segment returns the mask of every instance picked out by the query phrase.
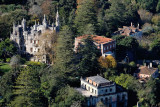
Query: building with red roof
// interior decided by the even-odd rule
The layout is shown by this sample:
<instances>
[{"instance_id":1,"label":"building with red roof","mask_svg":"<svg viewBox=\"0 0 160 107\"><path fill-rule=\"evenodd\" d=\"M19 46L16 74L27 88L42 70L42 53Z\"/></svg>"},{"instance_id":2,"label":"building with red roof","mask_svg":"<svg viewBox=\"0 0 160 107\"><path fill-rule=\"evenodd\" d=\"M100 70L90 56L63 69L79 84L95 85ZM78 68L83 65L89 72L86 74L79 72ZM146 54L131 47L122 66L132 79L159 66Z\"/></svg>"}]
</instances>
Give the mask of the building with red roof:
<instances>
[{"instance_id":1,"label":"building with red roof","mask_svg":"<svg viewBox=\"0 0 160 107\"><path fill-rule=\"evenodd\" d=\"M91 35L82 35L84 36L80 36L76 38L75 39L75 46L74 50L77 51L78 45L79 47L81 43L82 45L83 40L87 38L89 36L91 36L93 40L95 45L96 45L98 49L100 49L102 56L105 56L110 55L114 56L114 51L116 47L116 41L110 38L104 37L105 36Z\"/></svg>"}]
</instances>

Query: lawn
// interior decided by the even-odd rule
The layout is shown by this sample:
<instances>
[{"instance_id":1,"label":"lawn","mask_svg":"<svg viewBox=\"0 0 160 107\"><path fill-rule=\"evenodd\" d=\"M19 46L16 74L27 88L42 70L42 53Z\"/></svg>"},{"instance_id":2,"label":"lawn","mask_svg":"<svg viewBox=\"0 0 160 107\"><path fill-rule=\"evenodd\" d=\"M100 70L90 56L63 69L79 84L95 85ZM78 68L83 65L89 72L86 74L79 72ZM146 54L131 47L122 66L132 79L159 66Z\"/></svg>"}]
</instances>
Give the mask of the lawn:
<instances>
[{"instance_id":1,"label":"lawn","mask_svg":"<svg viewBox=\"0 0 160 107\"><path fill-rule=\"evenodd\" d=\"M7 71L11 70L11 66L9 64L5 63L0 63L0 72L2 73L9 72Z\"/></svg>"}]
</instances>

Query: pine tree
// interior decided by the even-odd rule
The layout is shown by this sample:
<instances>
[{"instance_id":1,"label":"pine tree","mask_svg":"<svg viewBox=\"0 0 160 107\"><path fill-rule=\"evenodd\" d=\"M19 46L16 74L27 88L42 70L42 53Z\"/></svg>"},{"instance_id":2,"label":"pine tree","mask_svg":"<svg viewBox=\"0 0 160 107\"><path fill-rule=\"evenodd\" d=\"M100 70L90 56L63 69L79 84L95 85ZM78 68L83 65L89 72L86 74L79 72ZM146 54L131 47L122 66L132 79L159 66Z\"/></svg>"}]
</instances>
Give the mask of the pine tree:
<instances>
[{"instance_id":1,"label":"pine tree","mask_svg":"<svg viewBox=\"0 0 160 107\"><path fill-rule=\"evenodd\" d=\"M72 72L73 68L73 58L74 60L73 53L73 34L71 30L68 26L64 26L61 31L60 30L58 41L57 40L56 56L55 61L54 68L56 68L60 71L58 72L68 73Z\"/></svg>"},{"instance_id":2,"label":"pine tree","mask_svg":"<svg viewBox=\"0 0 160 107\"><path fill-rule=\"evenodd\" d=\"M43 97L40 90L40 83L39 78L38 71L35 70L30 68L26 68L25 70L21 71L19 76L18 77L16 82L16 86L14 88L15 92L14 90L14 96L15 96L13 101L10 102L12 103L8 106L15 107L44 107L44 103L43 105L42 100ZM44 102L44 99L43 100Z\"/></svg>"},{"instance_id":3,"label":"pine tree","mask_svg":"<svg viewBox=\"0 0 160 107\"><path fill-rule=\"evenodd\" d=\"M79 61L77 65L77 69L79 70L77 70L79 74L79 76L86 76L95 75L100 72L97 71L99 71L98 58L100 55L100 49L99 51L93 42L92 38L90 37L88 37L88 38L84 40L84 45L80 47L79 47L78 51L78 55Z\"/></svg>"},{"instance_id":4,"label":"pine tree","mask_svg":"<svg viewBox=\"0 0 160 107\"><path fill-rule=\"evenodd\" d=\"M75 19L75 26L77 29L78 34L82 35L84 33L84 29L85 30L87 25L90 24L94 25L96 29L97 18L95 9L95 5L94 0L84 0L79 4L76 14L77 12Z\"/></svg>"}]
</instances>

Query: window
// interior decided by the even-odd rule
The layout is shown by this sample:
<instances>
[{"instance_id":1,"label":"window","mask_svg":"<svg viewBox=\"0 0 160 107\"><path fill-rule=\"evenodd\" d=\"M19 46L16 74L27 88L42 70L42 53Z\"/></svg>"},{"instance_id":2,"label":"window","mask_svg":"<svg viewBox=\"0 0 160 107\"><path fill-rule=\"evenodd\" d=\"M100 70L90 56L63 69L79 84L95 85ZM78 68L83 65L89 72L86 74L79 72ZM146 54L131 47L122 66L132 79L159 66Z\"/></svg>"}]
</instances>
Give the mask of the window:
<instances>
[{"instance_id":1,"label":"window","mask_svg":"<svg viewBox=\"0 0 160 107\"><path fill-rule=\"evenodd\" d=\"M26 47L24 47L24 51L26 51Z\"/></svg>"},{"instance_id":2,"label":"window","mask_svg":"<svg viewBox=\"0 0 160 107\"><path fill-rule=\"evenodd\" d=\"M112 97L111 98L110 96L109 101L112 102Z\"/></svg>"},{"instance_id":3,"label":"window","mask_svg":"<svg viewBox=\"0 0 160 107\"><path fill-rule=\"evenodd\" d=\"M125 100L125 95L123 93L122 98L122 100Z\"/></svg>"},{"instance_id":4,"label":"window","mask_svg":"<svg viewBox=\"0 0 160 107\"><path fill-rule=\"evenodd\" d=\"M34 40L34 44L36 44L36 40Z\"/></svg>"},{"instance_id":5,"label":"window","mask_svg":"<svg viewBox=\"0 0 160 107\"><path fill-rule=\"evenodd\" d=\"M112 88L110 88L110 92L112 92Z\"/></svg>"},{"instance_id":6,"label":"window","mask_svg":"<svg viewBox=\"0 0 160 107\"><path fill-rule=\"evenodd\" d=\"M104 49L105 50L106 50L105 46Z\"/></svg>"},{"instance_id":7,"label":"window","mask_svg":"<svg viewBox=\"0 0 160 107\"><path fill-rule=\"evenodd\" d=\"M95 93L96 95L96 91L95 89Z\"/></svg>"},{"instance_id":8,"label":"window","mask_svg":"<svg viewBox=\"0 0 160 107\"><path fill-rule=\"evenodd\" d=\"M94 89L92 89L92 94L94 91Z\"/></svg>"},{"instance_id":9,"label":"window","mask_svg":"<svg viewBox=\"0 0 160 107\"><path fill-rule=\"evenodd\" d=\"M33 52L33 48L30 48L30 52Z\"/></svg>"},{"instance_id":10,"label":"window","mask_svg":"<svg viewBox=\"0 0 160 107\"><path fill-rule=\"evenodd\" d=\"M105 101L107 104L108 102L108 98L106 96Z\"/></svg>"},{"instance_id":11,"label":"window","mask_svg":"<svg viewBox=\"0 0 160 107\"><path fill-rule=\"evenodd\" d=\"M106 88L106 93L108 91Z\"/></svg>"},{"instance_id":12,"label":"window","mask_svg":"<svg viewBox=\"0 0 160 107\"><path fill-rule=\"evenodd\" d=\"M103 98L101 98L102 103L103 102Z\"/></svg>"},{"instance_id":13,"label":"window","mask_svg":"<svg viewBox=\"0 0 160 107\"><path fill-rule=\"evenodd\" d=\"M30 43L32 43L32 39L31 38Z\"/></svg>"},{"instance_id":14,"label":"window","mask_svg":"<svg viewBox=\"0 0 160 107\"><path fill-rule=\"evenodd\" d=\"M38 49L38 52L40 52L40 49Z\"/></svg>"},{"instance_id":15,"label":"window","mask_svg":"<svg viewBox=\"0 0 160 107\"><path fill-rule=\"evenodd\" d=\"M108 51L108 47L107 45L107 49Z\"/></svg>"}]
</instances>

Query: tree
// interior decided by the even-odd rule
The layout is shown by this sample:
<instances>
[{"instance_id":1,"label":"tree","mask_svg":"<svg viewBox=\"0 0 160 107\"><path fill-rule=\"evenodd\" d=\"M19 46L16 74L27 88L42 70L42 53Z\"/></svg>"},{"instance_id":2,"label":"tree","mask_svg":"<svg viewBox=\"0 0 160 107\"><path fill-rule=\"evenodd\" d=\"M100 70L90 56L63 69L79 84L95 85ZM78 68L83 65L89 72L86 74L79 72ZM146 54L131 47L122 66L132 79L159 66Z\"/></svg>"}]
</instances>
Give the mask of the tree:
<instances>
[{"instance_id":1,"label":"tree","mask_svg":"<svg viewBox=\"0 0 160 107\"><path fill-rule=\"evenodd\" d=\"M59 72L67 73L71 73L73 70L73 66L74 68L73 63L74 65L73 61L74 57L73 52L73 34L71 30L68 26L63 26L61 32L60 30L59 36L56 47L56 51L55 62L55 68L59 69Z\"/></svg>"},{"instance_id":2,"label":"tree","mask_svg":"<svg viewBox=\"0 0 160 107\"><path fill-rule=\"evenodd\" d=\"M121 74L121 75L116 77L115 80L116 84L119 85L120 85L126 89L127 89L128 93L128 103L129 105L127 106L131 106L136 105L136 104L138 101L137 92L138 94L139 90L143 89L142 88L141 84L140 84L137 79L132 76L127 74Z\"/></svg>"},{"instance_id":3,"label":"tree","mask_svg":"<svg viewBox=\"0 0 160 107\"><path fill-rule=\"evenodd\" d=\"M74 89L68 86L67 86L63 88L58 91L55 98L55 104L54 102L53 106L57 107L64 106L62 107L66 106L64 107L70 107L74 102L79 101L82 103L84 103L85 99L85 98Z\"/></svg>"},{"instance_id":4,"label":"tree","mask_svg":"<svg viewBox=\"0 0 160 107\"><path fill-rule=\"evenodd\" d=\"M142 9L138 10L138 12L139 16L140 14L140 18L142 22L143 23L150 23L153 15L152 13L146 10Z\"/></svg>"},{"instance_id":5,"label":"tree","mask_svg":"<svg viewBox=\"0 0 160 107\"><path fill-rule=\"evenodd\" d=\"M86 38L88 39L84 39L83 44L85 44L79 47L77 55L78 59L77 69L79 76L88 76L97 74L99 70L98 59L98 58L100 55L100 49L99 51L93 42L92 38L90 37Z\"/></svg>"},{"instance_id":6,"label":"tree","mask_svg":"<svg viewBox=\"0 0 160 107\"><path fill-rule=\"evenodd\" d=\"M84 31L87 25L90 24L91 24L96 28L97 19L96 14L94 2L94 0L83 0L79 6L76 12L75 23L75 28L77 28L77 31L79 35L85 34L84 33Z\"/></svg>"},{"instance_id":7,"label":"tree","mask_svg":"<svg viewBox=\"0 0 160 107\"><path fill-rule=\"evenodd\" d=\"M9 39L9 38L4 41L0 42L0 57L5 59L4 60L5 62L7 57L11 57L16 51L16 48L13 44Z\"/></svg>"},{"instance_id":8,"label":"tree","mask_svg":"<svg viewBox=\"0 0 160 107\"><path fill-rule=\"evenodd\" d=\"M151 78L150 79L147 83L143 89L138 92L139 102L143 104L141 105L146 105L152 107L158 106L159 101L160 102L159 98L160 98L159 88L160 89L159 83L160 85L160 80L159 79L155 79Z\"/></svg>"},{"instance_id":9,"label":"tree","mask_svg":"<svg viewBox=\"0 0 160 107\"><path fill-rule=\"evenodd\" d=\"M122 36L116 35L118 36L114 36L113 39L116 40L116 57L120 60L124 59L126 57L127 53L127 52L131 52L133 55L134 56L135 56L137 48L139 45L138 41L134 38L132 37L128 37Z\"/></svg>"},{"instance_id":10,"label":"tree","mask_svg":"<svg viewBox=\"0 0 160 107\"><path fill-rule=\"evenodd\" d=\"M45 55L46 55L50 58L48 59L47 60L53 64L55 56L55 53L56 49L55 49L57 42L58 36L57 38L58 34L55 33L57 32L47 31L44 33L43 33L39 39L39 42L40 40L39 46L41 46L41 50L38 51L36 55L42 60L42 56Z\"/></svg>"},{"instance_id":11,"label":"tree","mask_svg":"<svg viewBox=\"0 0 160 107\"><path fill-rule=\"evenodd\" d=\"M158 26L160 26L160 15L154 15L152 19L152 23L153 23Z\"/></svg>"},{"instance_id":12,"label":"tree","mask_svg":"<svg viewBox=\"0 0 160 107\"><path fill-rule=\"evenodd\" d=\"M73 11L75 11L77 4L76 5L76 0L59 0L58 5L59 8L60 18L62 26L67 25L69 25L71 21L70 19L69 21L69 17L72 17L70 16ZM74 21L73 19L72 21Z\"/></svg>"},{"instance_id":13,"label":"tree","mask_svg":"<svg viewBox=\"0 0 160 107\"><path fill-rule=\"evenodd\" d=\"M160 48L160 40L158 39L157 39L153 41L150 46L150 50L151 50L154 58L159 58Z\"/></svg>"},{"instance_id":14,"label":"tree","mask_svg":"<svg viewBox=\"0 0 160 107\"><path fill-rule=\"evenodd\" d=\"M13 69L17 69L21 63L20 59L21 61L20 56L16 55L12 57L10 63L10 64Z\"/></svg>"},{"instance_id":15,"label":"tree","mask_svg":"<svg viewBox=\"0 0 160 107\"><path fill-rule=\"evenodd\" d=\"M12 99L13 92L13 88L16 77L18 73L17 71L17 73L12 71L8 71L10 72L6 72L2 77L0 80L0 90L1 88L0 93L3 97L4 102L3 103L2 105L5 106L7 106L8 102L9 104Z\"/></svg>"},{"instance_id":16,"label":"tree","mask_svg":"<svg viewBox=\"0 0 160 107\"><path fill-rule=\"evenodd\" d=\"M106 57L101 56L99 59L99 62L101 66L102 67L107 69L108 68L115 68L117 64L116 61L113 56L109 55Z\"/></svg>"},{"instance_id":17,"label":"tree","mask_svg":"<svg viewBox=\"0 0 160 107\"><path fill-rule=\"evenodd\" d=\"M9 106L20 107L18 106L25 107L25 106L32 107L44 107L47 102L45 102L45 99L42 94L40 90L40 83L39 79L38 70L31 68L27 68L23 70L22 70L16 81L16 86L14 88L14 94L15 96L13 100Z\"/></svg>"}]
</instances>

